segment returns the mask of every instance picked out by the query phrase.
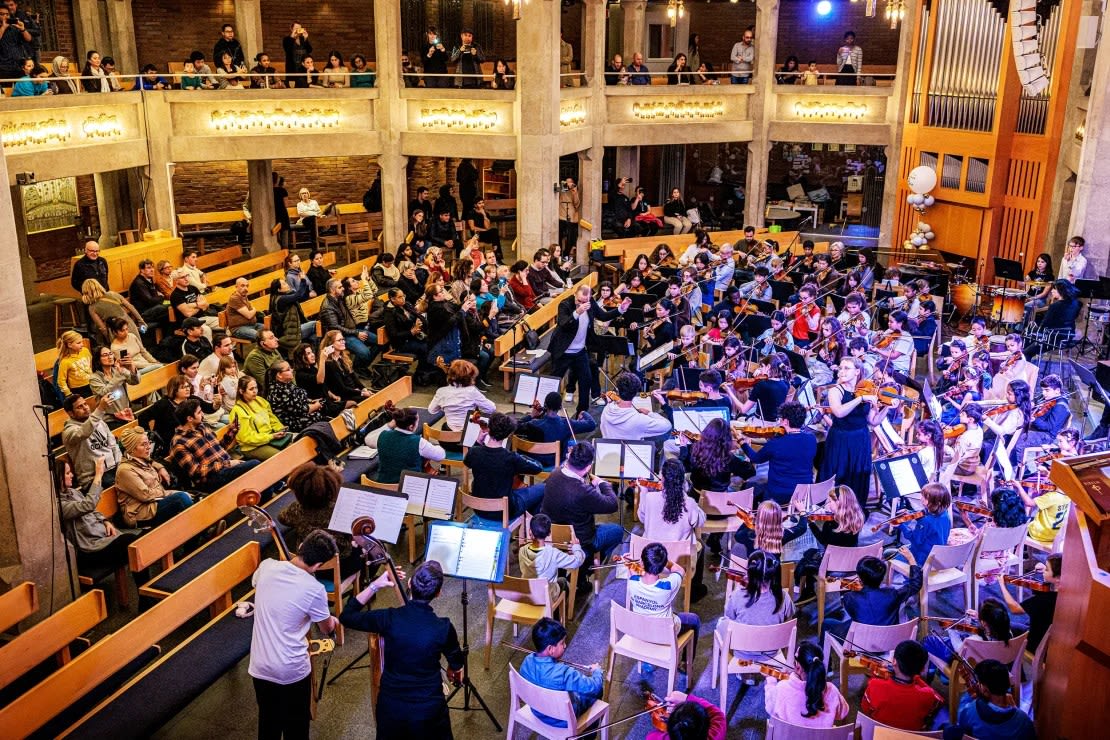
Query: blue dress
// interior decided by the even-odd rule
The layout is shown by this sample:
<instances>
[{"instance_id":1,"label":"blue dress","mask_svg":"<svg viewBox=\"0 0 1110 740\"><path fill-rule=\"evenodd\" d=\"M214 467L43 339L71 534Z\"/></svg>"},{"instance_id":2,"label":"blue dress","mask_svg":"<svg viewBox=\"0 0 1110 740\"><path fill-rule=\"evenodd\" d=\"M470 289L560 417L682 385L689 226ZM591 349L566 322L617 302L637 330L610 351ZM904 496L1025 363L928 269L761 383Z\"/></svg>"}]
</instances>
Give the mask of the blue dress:
<instances>
[{"instance_id":1,"label":"blue dress","mask_svg":"<svg viewBox=\"0 0 1110 740\"><path fill-rule=\"evenodd\" d=\"M872 470L871 441L868 417L871 408L869 403L860 403L847 416L840 418L834 416L832 426L827 436L825 451L819 471L818 481L823 481L835 476L837 485L845 485L853 489L862 510L864 510L869 491ZM849 403L855 397L855 393L845 392L841 404Z\"/></svg>"}]
</instances>

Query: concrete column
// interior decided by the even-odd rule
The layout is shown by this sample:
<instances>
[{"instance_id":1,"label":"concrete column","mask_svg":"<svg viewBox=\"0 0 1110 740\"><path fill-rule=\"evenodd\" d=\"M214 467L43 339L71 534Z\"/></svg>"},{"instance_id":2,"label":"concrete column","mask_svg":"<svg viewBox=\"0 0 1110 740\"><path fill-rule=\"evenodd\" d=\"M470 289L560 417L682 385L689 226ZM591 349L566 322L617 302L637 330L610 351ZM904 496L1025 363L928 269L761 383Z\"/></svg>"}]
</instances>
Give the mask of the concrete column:
<instances>
[{"instance_id":1,"label":"concrete column","mask_svg":"<svg viewBox=\"0 0 1110 740\"><path fill-rule=\"evenodd\" d=\"M271 229L277 221L273 196L272 177L272 162L268 160L247 160L252 238L252 255L257 256L278 251L280 246L275 236L271 233Z\"/></svg>"},{"instance_id":2,"label":"concrete column","mask_svg":"<svg viewBox=\"0 0 1110 740\"><path fill-rule=\"evenodd\" d=\"M777 25L779 9L779 0L756 0L757 10L755 37L756 52L755 73L753 78L754 92L749 101L751 117L754 122L753 139L749 144L748 166L745 187L745 223L753 225L762 225L766 199L768 160L771 145L769 119L774 103L773 93L775 54L777 43Z\"/></svg>"},{"instance_id":3,"label":"concrete column","mask_svg":"<svg viewBox=\"0 0 1110 740\"><path fill-rule=\"evenodd\" d=\"M646 60L647 55L644 48L647 40L646 35L646 0L626 0L621 3L623 11L623 22L622 53L625 66L631 63L633 54L638 51L644 54Z\"/></svg>"},{"instance_id":4,"label":"concrete column","mask_svg":"<svg viewBox=\"0 0 1110 740\"><path fill-rule=\"evenodd\" d=\"M267 50L264 44L260 0L235 0L235 17L234 22L236 37L240 42L245 52L248 68L253 67L253 57L264 50L271 54L271 59L276 58L278 50Z\"/></svg>"},{"instance_id":5,"label":"concrete column","mask_svg":"<svg viewBox=\"0 0 1110 740\"><path fill-rule=\"evenodd\" d=\"M124 73L134 74L139 72L139 63L135 39L135 28L131 0L111 0L104 4L107 12L109 40L111 52L115 59L117 69Z\"/></svg>"},{"instance_id":6,"label":"concrete column","mask_svg":"<svg viewBox=\"0 0 1110 740\"><path fill-rule=\"evenodd\" d=\"M25 223L22 208L21 193L18 186L12 186L9 191L15 214L14 220L19 256L20 270L27 302L32 302L38 299L34 284L37 280L37 267L29 252Z\"/></svg>"},{"instance_id":7,"label":"concrete column","mask_svg":"<svg viewBox=\"0 0 1110 740\"><path fill-rule=\"evenodd\" d=\"M374 7L375 48L377 57L377 85L381 94L375 105L381 152L378 159L382 187L383 247L390 252L402 241L407 231L407 170L408 158L401 154L401 133L406 127L407 104L399 95L404 86L400 73L400 59L402 54L400 5L394 0L375 0Z\"/></svg>"},{"instance_id":8,"label":"concrete column","mask_svg":"<svg viewBox=\"0 0 1110 740\"><path fill-rule=\"evenodd\" d=\"M119 231L130 227L133 221L127 176L127 170L115 170L107 172L93 173L100 230L100 243L103 248L117 246L117 236Z\"/></svg>"},{"instance_id":9,"label":"concrete column","mask_svg":"<svg viewBox=\"0 0 1110 740\"><path fill-rule=\"evenodd\" d=\"M595 84L603 89L604 84L603 71L607 60L606 47L606 13L607 5L606 0L586 0L583 24L581 57L582 61L582 68L586 74L587 84Z\"/></svg>"},{"instance_id":10,"label":"concrete column","mask_svg":"<svg viewBox=\"0 0 1110 740\"><path fill-rule=\"evenodd\" d=\"M149 163L145 173L147 179L144 205L146 212L148 230L161 229L175 231L176 221L172 182L174 166L171 160L169 136L173 129L169 105L163 94L144 94L143 98L145 126L148 145Z\"/></svg>"},{"instance_id":11,"label":"concrete column","mask_svg":"<svg viewBox=\"0 0 1110 740\"><path fill-rule=\"evenodd\" d=\"M580 229L580 235L576 260L580 264L585 264L588 256L588 242L601 237L602 185L602 165L604 154L604 126L606 118L606 102L603 70L607 60L605 35L607 2L603 0L586 0L584 19L582 59L591 95L587 102L588 116L587 121L592 130L592 146L587 150L579 153L579 191L582 197L580 210L583 218L593 224L593 229L588 233Z\"/></svg>"},{"instance_id":12,"label":"concrete column","mask_svg":"<svg viewBox=\"0 0 1110 740\"><path fill-rule=\"evenodd\" d=\"M560 4L551 0L540 0L521 5L522 18L517 25L517 129L518 151L516 163L518 216L518 258L527 260L538 249L556 242L558 237L558 208L553 186L558 180L559 138L559 54Z\"/></svg>"},{"instance_id":13,"label":"concrete column","mask_svg":"<svg viewBox=\"0 0 1110 740\"><path fill-rule=\"evenodd\" d=\"M100 14L98 0L73 0L72 6L74 18L77 52L73 61L79 69L83 67L86 53L91 50L96 50L105 55L110 47L106 30L103 25Z\"/></svg>"},{"instance_id":14,"label":"concrete column","mask_svg":"<svg viewBox=\"0 0 1110 740\"><path fill-rule=\"evenodd\" d=\"M638 183L640 174L639 153L639 147L618 147L616 151L616 176L618 179L622 177L632 178L633 183ZM633 193L626 189L625 194L631 198ZM615 193L615 184L613 184L614 191Z\"/></svg>"},{"instance_id":15,"label":"concrete column","mask_svg":"<svg viewBox=\"0 0 1110 740\"><path fill-rule=\"evenodd\" d=\"M34 364L26 293L34 287L14 280L0 281L0 332L4 337L10 372L0 373L0 396L8 400L10 413L0 414L0 592L28 579L36 584L42 610L33 619L37 620L46 615L47 605L53 604L55 610L70 601L71 590L65 558L66 546L62 538L46 455L46 436L39 431L40 411L33 406L39 401ZM9 266L21 261L16 213L4 158L0 154L0 261Z\"/></svg>"},{"instance_id":16,"label":"concrete column","mask_svg":"<svg viewBox=\"0 0 1110 740\"><path fill-rule=\"evenodd\" d=\"M900 25L899 51L892 95L888 100L886 120L890 130L890 144L885 148L886 160L882 206L879 228L879 245L892 245L901 242L907 235L893 233L897 210L898 178L902 148L903 132L901 123L906 115L911 67L914 23L909 20L918 17L919 0L908 0L906 4L906 21Z\"/></svg>"}]
</instances>

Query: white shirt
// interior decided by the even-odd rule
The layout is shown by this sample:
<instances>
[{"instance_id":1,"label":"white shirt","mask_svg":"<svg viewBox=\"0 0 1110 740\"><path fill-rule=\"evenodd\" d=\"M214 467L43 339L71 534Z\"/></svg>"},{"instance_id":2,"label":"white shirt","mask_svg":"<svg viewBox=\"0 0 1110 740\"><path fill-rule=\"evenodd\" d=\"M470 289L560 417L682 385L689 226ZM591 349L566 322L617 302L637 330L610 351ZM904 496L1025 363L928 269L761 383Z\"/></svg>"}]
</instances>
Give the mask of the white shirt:
<instances>
[{"instance_id":1,"label":"white shirt","mask_svg":"<svg viewBox=\"0 0 1110 740\"><path fill-rule=\"evenodd\" d=\"M248 672L252 677L283 685L291 684L303 679L311 673L311 666L305 638L313 623L325 620L330 616L325 586L310 574L290 562L266 559L259 566L251 580L256 589L254 622Z\"/></svg>"},{"instance_id":2,"label":"white shirt","mask_svg":"<svg viewBox=\"0 0 1110 740\"><path fill-rule=\"evenodd\" d=\"M653 616L673 616L672 606L682 584L682 576L677 573L671 573L650 585L645 584L640 576L630 576L627 586L628 602L633 612Z\"/></svg>"},{"instance_id":3,"label":"white shirt","mask_svg":"<svg viewBox=\"0 0 1110 740\"><path fill-rule=\"evenodd\" d=\"M574 338L566 351L567 354L574 354L580 352L585 348L589 322L589 312L587 311L578 315L578 328Z\"/></svg>"},{"instance_id":4,"label":"white shirt","mask_svg":"<svg viewBox=\"0 0 1110 740\"><path fill-rule=\"evenodd\" d=\"M314 199L310 199L307 201L298 201L297 206L297 214L302 219L309 216L314 216L319 217L321 214L321 210L318 202Z\"/></svg>"},{"instance_id":5,"label":"white shirt","mask_svg":"<svg viewBox=\"0 0 1110 740\"><path fill-rule=\"evenodd\" d=\"M600 419L600 429L602 438L620 440L644 440L670 432L672 428L671 423L664 417L654 412L647 414L642 413L634 407L623 407L616 403L610 403L605 408Z\"/></svg>"},{"instance_id":6,"label":"white shirt","mask_svg":"<svg viewBox=\"0 0 1110 740\"><path fill-rule=\"evenodd\" d=\"M1061 265L1059 277L1068 280L1073 283L1078 279L1082 278L1086 268L1087 260L1082 254L1078 254L1076 257L1072 258L1065 256L1061 261Z\"/></svg>"},{"instance_id":7,"label":"white shirt","mask_svg":"<svg viewBox=\"0 0 1110 740\"><path fill-rule=\"evenodd\" d=\"M213 352L200 361L199 365L198 376L209 377L214 376L218 370L221 358L217 353Z\"/></svg>"},{"instance_id":8,"label":"white shirt","mask_svg":"<svg viewBox=\"0 0 1110 740\"><path fill-rule=\"evenodd\" d=\"M450 385L438 388L428 407L429 412L433 414L443 411L445 415L446 425L451 431L461 431L464 427L467 415L476 408L485 413L493 413L496 409L495 404L483 395L481 391L475 386L460 387Z\"/></svg>"},{"instance_id":9,"label":"white shirt","mask_svg":"<svg viewBox=\"0 0 1110 740\"><path fill-rule=\"evenodd\" d=\"M667 522L663 517L665 499L662 491L641 491L638 510L638 517L644 524L644 537L650 541L667 542L686 541L695 542L697 538L697 529L705 524L706 514L692 498L684 497L685 508L675 523Z\"/></svg>"}]
</instances>

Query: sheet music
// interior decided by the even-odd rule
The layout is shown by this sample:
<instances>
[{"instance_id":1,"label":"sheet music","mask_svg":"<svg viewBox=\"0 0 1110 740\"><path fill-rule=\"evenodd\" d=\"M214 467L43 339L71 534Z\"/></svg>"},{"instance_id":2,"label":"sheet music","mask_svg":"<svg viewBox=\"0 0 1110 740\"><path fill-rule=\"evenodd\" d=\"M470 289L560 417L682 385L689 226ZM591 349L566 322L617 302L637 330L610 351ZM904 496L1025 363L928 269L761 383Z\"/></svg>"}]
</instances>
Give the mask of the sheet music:
<instances>
[{"instance_id":1,"label":"sheet music","mask_svg":"<svg viewBox=\"0 0 1110 740\"><path fill-rule=\"evenodd\" d=\"M408 502L406 512L411 515L422 516L424 512L428 489L428 480L419 476L402 473L399 488L400 492L408 496Z\"/></svg>"},{"instance_id":2,"label":"sheet music","mask_svg":"<svg viewBox=\"0 0 1110 740\"><path fill-rule=\"evenodd\" d=\"M619 442L607 442L599 440L595 444L595 459L594 474L603 478L620 478L622 444Z\"/></svg>"},{"instance_id":3,"label":"sheet music","mask_svg":"<svg viewBox=\"0 0 1110 740\"><path fill-rule=\"evenodd\" d=\"M713 418L721 418L727 425L730 423L729 410L724 408L703 408L699 409L678 407L673 410L674 427L676 431L689 431L701 433Z\"/></svg>"},{"instance_id":4,"label":"sheet music","mask_svg":"<svg viewBox=\"0 0 1110 740\"><path fill-rule=\"evenodd\" d=\"M375 522L374 537L388 543L396 544L408 505L408 498L404 493L380 489L370 489L348 485L340 488L328 529L338 533L351 534L351 523L360 516L371 516Z\"/></svg>"},{"instance_id":5,"label":"sheet music","mask_svg":"<svg viewBox=\"0 0 1110 740\"><path fill-rule=\"evenodd\" d=\"M552 392L560 392L561 379L557 377L536 375L524 373L518 375L516 391L512 403L519 405L530 406L537 400L542 404L547 395Z\"/></svg>"},{"instance_id":6,"label":"sheet music","mask_svg":"<svg viewBox=\"0 0 1110 740\"><path fill-rule=\"evenodd\" d=\"M647 443L625 443L626 447L624 458L624 478L629 479L646 478L650 479L654 477L652 466L654 454L654 445Z\"/></svg>"},{"instance_id":7,"label":"sheet music","mask_svg":"<svg viewBox=\"0 0 1110 740\"><path fill-rule=\"evenodd\" d=\"M542 404L547 395L553 392L559 393L561 389L561 378L548 376L539 376L539 385L536 397Z\"/></svg>"},{"instance_id":8,"label":"sheet music","mask_svg":"<svg viewBox=\"0 0 1110 740\"><path fill-rule=\"evenodd\" d=\"M425 501L424 516L439 519L450 519L453 514L458 484L456 480L433 477L428 480L427 496Z\"/></svg>"},{"instance_id":9,"label":"sheet music","mask_svg":"<svg viewBox=\"0 0 1110 740\"><path fill-rule=\"evenodd\" d=\"M461 444L462 447L469 448L474 446L481 429L479 424L471 421L469 414L465 422L463 438ZM490 414L481 413L480 417L483 423L488 423Z\"/></svg>"},{"instance_id":10,"label":"sheet music","mask_svg":"<svg viewBox=\"0 0 1110 740\"><path fill-rule=\"evenodd\" d=\"M889 461L889 467L891 476L900 495L905 496L920 491L922 486L908 457Z\"/></svg>"},{"instance_id":11,"label":"sheet music","mask_svg":"<svg viewBox=\"0 0 1110 740\"><path fill-rule=\"evenodd\" d=\"M653 366L657 362L671 352L674 346L674 342L670 341L665 343L659 347L640 357L637 366L639 370Z\"/></svg>"},{"instance_id":12,"label":"sheet music","mask_svg":"<svg viewBox=\"0 0 1110 740\"><path fill-rule=\"evenodd\" d=\"M435 560L440 563L445 574L458 577L487 581L498 581L500 576L501 552L504 542L504 531L446 525L430 526L426 560Z\"/></svg>"}]
</instances>

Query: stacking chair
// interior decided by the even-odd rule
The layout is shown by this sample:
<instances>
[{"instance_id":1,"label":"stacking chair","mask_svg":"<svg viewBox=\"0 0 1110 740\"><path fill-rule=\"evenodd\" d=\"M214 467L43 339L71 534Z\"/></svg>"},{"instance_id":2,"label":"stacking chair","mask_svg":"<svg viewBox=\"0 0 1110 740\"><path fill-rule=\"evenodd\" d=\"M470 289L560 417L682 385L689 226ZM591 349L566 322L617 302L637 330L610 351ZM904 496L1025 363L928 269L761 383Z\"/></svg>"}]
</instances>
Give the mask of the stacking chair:
<instances>
[{"instance_id":1,"label":"stacking chair","mask_svg":"<svg viewBox=\"0 0 1110 740\"><path fill-rule=\"evenodd\" d=\"M826 665L834 652L838 659L841 693L846 693L848 686L848 676L852 671L861 672L867 671L856 658L847 658L844 653L854 650L863 651L891 660L896 646L901 642L914 639L918 624L917 618L895 625L869 625L857 622L852 623L843 642L829 633L825 633L823 650Z\"/></svg>"},{"instance_id":2,"label":"stacking chair","mask_svg":"<svg viewBox=\"0 0 1110 740\"><path fill-rule=\"evenodd\" d=\"M553 618L558 610L560 622L566 623L566 604L565 595L560 592L553 602L550 597L549 581L542 579L524 579L506 575L502 583L488 583L488 596L486 630L485 668L489 670L492 646L494 620L511 621L515 637L519 625L531 626L544 617Z\"/></svg>"},{"instance_id":3,"label":"stacking chair","mask_svg":"<svg viewBox=\"0 0 1110 740\"><path fill-rule=\"evenodd\" d=\"M982 531L975 557L972 590L972 606L978 609L980 584L984 578L992 574L1000 577L1005 573L1015 569L1020 571L1024 546L1028 527L1027 523L1020 526L1010 528L986 527Z\"/></svg>"},{"instance_id":4,"label":"stacking chair","mask_svg":"<svg viewBox=\"0 0 1110 740\"><path fill-rule=\"evenodd\" d=\"M360 583L361 572L357 571L343 579L339 569L339 559L337 554L322 565L317 574L326 589L328 602L334 616L338 618L342 611L345 602L344 594L348 592L357 593L361 590Z\"/></svg>"},{"instance_id":5,"label":"stacking chair","mask_svg":"<svg viewBox=\"0 0 1110 740\"><path fill-rule=\"evenodd\" d=\"M669 671L667 693L674 691L675 675L678 669L680 654L684 654L687 679L687 686L690 686L696 645L692 631L685 632L680 636L676 635L674 620L669 616L652 616L635 613L615 602L611 602L610 627L610 645L607 669L605 697L608 697L613 678L615 662L618 655L664 668Z\"/></svg>"},{"instance_id":6,"label":"stacking chair","mask_svg":"<svg viewBox=\"0 0 1110 740\"><path fill-rule=\"evenodd\" d=\"M793 665L797 635L797 618L778 625L749 625L728 621L724 636L716 629L713 633L713 649L711 667L711 687L719 689L719 706L722 711L727 711L728 676L736 674L760 674L760 666L752 664L743 665L733 652L759 653L780 664Z\"/></svg>"},{"instance_id":7,"label":"stacking chair","mask_svg":"<svg viewBox=\"0 0 1110 740\"><path fill-rule=\"evenodd\" d=\"M856 729L854 724L837 726L832 728L814 728L795 725L773 717L768 719L766 740L854 740Z\"/></svg>"},{"instance_id":8,"label":"stacking chair","mask_svg":"<svg viewBox=\"0 0 1110 740\"><path fill-rule=\"evenodd\" d=\"M599 699L580 717L576 717L568 692L543 688L526 681L511 664L509 668L510 708L506 737L513 738L517 727L521 726L542 737L554 740L565 740L583 734L593 725L606 725L609 720L609 704ZM555 727L539 719L534 710L550 717L563 720L566 727ZM598 731L599 740L608 740L608 727Z\"/></svg>"},{"instance_id":9,"label":"stacking chair","mask_svg":"<svg viewBox=\"0 0 1110 740\"><path fill-rule=\"evenodd\" d=\"M682 611L690 612L691 590L693 573L696 563L696 554L694 546L690 541L664 541L659 543L665 547L670 561L682 567L684 572L682 581L683 597L683 606ZM639 560L642 550L653 541L633 533L630 537L629 557Z\"/></svg>"},{"instance_id":10,"label":"stacking chair","mask_svg":"<svg viewBox=\"0 0 1110 740\"><path fill-rule=\"evenodd\" d=\"M971 563L981 534L977 534L973 539L959 545L934 545L922 567L923 575L923 587L919 596L919 613L923 615L928 614L928 599L930 593L961 585L964 592L964 608L972 608L972 574ZM908 576L909 566L903 561L897 559L890 562L892 570Z\"/></svg>"},{"instance_id":11,"label":"stacking chair","mask_svg":"<svg viewBox=\"0 0 1110 740\"><path fill-rule=\"evenodd\" d=\"M882 543L876 542L870 545L855 547L844 547L829 545L824 552L819 568L816 586L818 623L817 634L822 633L827 598L829 593L837 593L842 590L839 579L829 577L830 573L844 573L853 574L860 559L866 556L882 557Z\"/></svg>"},{"instance_id":12,"label":"stacking chair","mask_svg":"<svg viewBox=\"0 0 1110 740\"><path fill-rule=\"evenodd\" d=\"M461 521L461 510L468 508L476 512L480 511L501 514L500 526L495 521L476 516L471 518L470 523L480 526L499 526L510 531L510 536L522 526L524 521L524 514L510 520L509 515L509 500L504 498L490 499L476 497L460 492L458 499L459 514L455 519ZM506 570L509 564L506 560Z\"/></svg>"},{"instance_id":13,"label":"stacking chair","mask_svg":"<svg viewBox=\"0 0 1110 740\"><path fill-rule=\"evenodd\" d=\"M530 485L540 480L545 480L553 471L558 469L561 463L561 442L535 442L526 440L514 434L511 438L511 448L515 451L533 458L539 455L554 455L554 465L545 467L540 473L530 476Z\"/></svg>"},{"instance_id":14,"label":"stacking chair","mask_svg":"<svg viewBox=\"0 0 1110 740\"><path fill-rule=\"evenodd\" d=\"M1010 673L1011 687L1015 702L1020 705L1021 689L1021 674L1027 634L1021 634L1009 640L1009 646L1002 641L993 641L983 640L975 636L968 637L961 646L958 654L973 666L986 659L996 659L1004 665L1011 665ZM931 653L929 659L948 679L949 688L948 697L949 715L955 718L959 700L966 688L964 681L954 662L950 665L944 663Z\"/></svg>"},{"instance_id":15,"label":"stacking chair","mask_svg":"<svg viewBox=\"0 0 1110 740\"><path fill-rule=\"evenodd\" d=\"M885 740L895 740L915 738L942 738L944 734L941 730L928 732L924 731L918 732L913 732L891 727L871 718L862 712L858 712L856 718L856 727L858 731L858 740L874 740L878 738Z\"/></svg>"}]
</instances>

